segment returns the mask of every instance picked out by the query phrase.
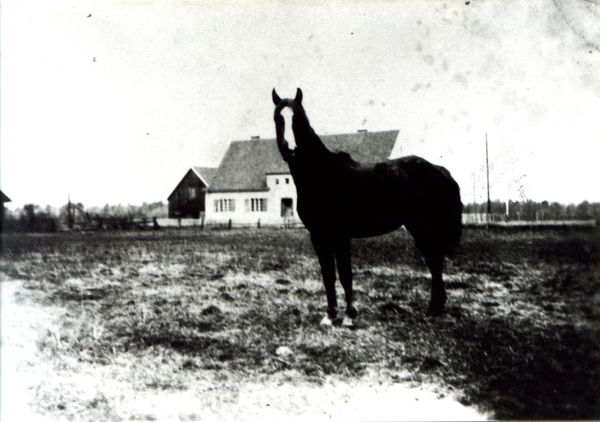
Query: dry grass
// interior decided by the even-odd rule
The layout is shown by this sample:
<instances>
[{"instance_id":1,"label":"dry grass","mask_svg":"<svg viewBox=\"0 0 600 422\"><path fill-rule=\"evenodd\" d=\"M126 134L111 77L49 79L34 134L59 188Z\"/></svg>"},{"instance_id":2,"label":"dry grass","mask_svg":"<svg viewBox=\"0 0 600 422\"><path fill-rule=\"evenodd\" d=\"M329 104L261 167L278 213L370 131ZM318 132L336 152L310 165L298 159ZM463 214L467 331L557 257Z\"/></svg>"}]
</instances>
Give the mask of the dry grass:
<instances>
[{"instance_id":1,"label":"dry grass","mask_svg":"<svg viewBox=\"0 0 600 422\"><path fill-rule=\"evenodd\" d=\"M437 319L424 317L429 298L429 274L409 235L401 231L383 237L354 241L353 248L356 299L359 312L356 330L323 330L318 323L325 310L325 297L318 266L306 231L253 230L225 232L180 231L121 233L70 233L4 236L2 271L12 278L27 279L26 287L44 293L40 302L68 307L56 330L39 339L39 349L57 363L88 362L102 366L134 384L136 389L184 390L208 376L223 380L278 375L321 384L328 374L351 380L375 373L392 381L415 386L430 382L457 396L461 402L492 412L497 419L600 418L600 284L598 232L588 231L555 231L510 233L467 230L456 256L447 262L446 279L449 297L446 313ZM95 406L106 406L97 396Z\"/></svg>"}]
</instances>

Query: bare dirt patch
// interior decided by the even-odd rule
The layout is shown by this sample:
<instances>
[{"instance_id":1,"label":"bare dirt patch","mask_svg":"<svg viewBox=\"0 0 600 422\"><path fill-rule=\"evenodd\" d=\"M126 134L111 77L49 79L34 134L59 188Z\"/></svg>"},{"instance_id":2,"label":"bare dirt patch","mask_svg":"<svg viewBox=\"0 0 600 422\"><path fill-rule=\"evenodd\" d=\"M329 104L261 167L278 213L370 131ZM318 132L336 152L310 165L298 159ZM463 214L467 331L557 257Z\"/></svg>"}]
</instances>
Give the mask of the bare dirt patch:
<instances>
[{"instance_id":1,"label":"bare dirt patch","mask_svg":"<svg viewBox=\"0 0 600 422\"><path fill-rule=\"evenodd\" d=\"M40 415L34 409L34 400L37 389L43 381L53 377L53 367L41 358L37 345L37 341L41 336L52 335L55 328L54 322L64 313L64 309L57 307L41 307L25 297L21 281L9 280L3 277L0 282L1 304L0 320L1 324L1 401L1 408L0 419L4 421L33 420L42 420Z\"/></svg>"}]
</instances>

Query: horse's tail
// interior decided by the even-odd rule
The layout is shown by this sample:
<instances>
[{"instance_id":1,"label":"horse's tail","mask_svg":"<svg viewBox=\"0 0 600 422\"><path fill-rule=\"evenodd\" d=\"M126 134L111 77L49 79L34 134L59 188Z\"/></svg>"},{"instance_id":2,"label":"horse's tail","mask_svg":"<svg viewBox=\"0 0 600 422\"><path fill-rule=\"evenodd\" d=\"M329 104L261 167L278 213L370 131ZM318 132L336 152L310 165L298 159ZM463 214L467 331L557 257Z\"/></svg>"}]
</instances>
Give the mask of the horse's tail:
<instances>
[{"instance_id":1,"label":"horse's tail","mask_svg":"<svg viewBox=\"0 0 600 422\"><path fill-rule=\"evenodd\" d=\"M443 167L437 166L447 178L446 184L443 195L445 196L444 204L446 209L443 215L444 235L442 241L445 254L451 256L454 252L460 241L462 233L462 213L463 205L460 196L460 189L457 183L451 176L449 171Z\"/></svg>"},{"instance_id":2,"label":"horse's tail","mask_svg":"<svg viewBox=\"0 0 600 422\"><path fill-rule=\"evenodd\" d=\"M451 256L453 255L460 241L462 233L462 203L460 199L460 193L458 185L454 182L456 185L456 193L451 200L450 204L451 210L448 216L448 235L446 240L445 249L446 255Z\"/></svg>"},{"instance_id":3,"label":"horse's tail","mask_svg":"<svg viewBox=\"0 0 600 422\"><path fill-rule=\"evenodd\" d=\"M453 254L460 240L462 232L462 204L460 196L460 188L447 169L433 164L419 157L409 156L398 160L400 171L404 176L402 182L404 191L409 192L405 213L405 224L408 230L412 233L419 248L425 254L426 249L449 257Z\"/></svg>"}]
</instances>

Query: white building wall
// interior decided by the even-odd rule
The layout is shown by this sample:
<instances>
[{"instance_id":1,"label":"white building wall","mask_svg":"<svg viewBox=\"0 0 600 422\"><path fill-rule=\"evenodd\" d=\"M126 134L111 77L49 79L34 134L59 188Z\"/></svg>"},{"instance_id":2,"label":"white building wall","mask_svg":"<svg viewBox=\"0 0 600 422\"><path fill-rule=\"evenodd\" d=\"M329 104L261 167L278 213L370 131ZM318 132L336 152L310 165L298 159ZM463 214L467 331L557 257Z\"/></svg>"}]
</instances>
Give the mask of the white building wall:
<instances>
[{"instance_id":1,"label":"white building wall","mask_svg":"<svg viewBox=\"0 0 600 422\"><path fill-rule=\"evenodd\" d=\"M205 223L210 224L228 224L230 219L233 225L257 225L260 220L261 226L270 225L283 226L287 223L295 226L301 223L296 210L297 202L295 185L290 174L266 174L268 191L240 192L206 193L206 204ZM282 216L282 198L290 198L292 203L291 210L286 217ZM260 200L266 200L266 210L261 210Z\"/></svg>"}]
</instances>

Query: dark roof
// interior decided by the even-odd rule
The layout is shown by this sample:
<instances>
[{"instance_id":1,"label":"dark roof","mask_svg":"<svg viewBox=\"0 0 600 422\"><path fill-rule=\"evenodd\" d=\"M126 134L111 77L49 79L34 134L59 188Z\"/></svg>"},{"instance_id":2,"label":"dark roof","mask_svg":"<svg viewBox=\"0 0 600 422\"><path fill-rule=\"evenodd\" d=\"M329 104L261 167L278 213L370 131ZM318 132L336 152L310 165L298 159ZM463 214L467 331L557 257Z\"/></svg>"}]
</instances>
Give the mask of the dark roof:
<instances>
[{"instance_id":1,"label":"dark roof","mask_svg":"<svg viewBox=\"0 0 600 422\"><path fill-rule=\"evenodd\" d=\"M195 172L200 178L206 186L210 186L212 183L218 169L219 168L210 168L193 166L192 168Z\"/></svg>"},{"instance_id":2,"label":"dark roof","mask_svg":"<svg viewBox=\"0 0 600 422\"><path fill-rule=\"evenodd\" d=\"M0 199L2 203L9 202L11 202L11 199L5 195L1 190L0 192Z\"/></svg>"},{"instance_id":3,"label":"dark roof","mask_svg":"<svg viewBox=\"0 0 600 422\"><path fill-rule=\"evenodd\" d=\"M289 174L289 167L280 155L275 139L269 139L263 140L254 139L247 141L235 141L231 143L217 171L213 182L209 187L209 192L228 192L261 191L267 190L266 179L266 174ZM375 162L384 161L389 158L396 141L399 131L370 132L364 131L349 134L327 135L319 136L328 148L334 151L344 151L350 154L354 160L361 162Z\"/></svg>"},{"instance_id":4,"label":"dark roof","mask_svg":"<svg viewBox=\"0 0 600 422\"><path fill-rule=\"evenodd\" d=\"M169 196L168 199L170 200L171 198L179 188L182 182L183 182L190 172L196 176L202 183L208 187L213 181L215 176L218 169L216 168L212 168L198 167L194 166L188 170L185 175L181 180L176 187Z\"/></svg>"}]
</instances>

